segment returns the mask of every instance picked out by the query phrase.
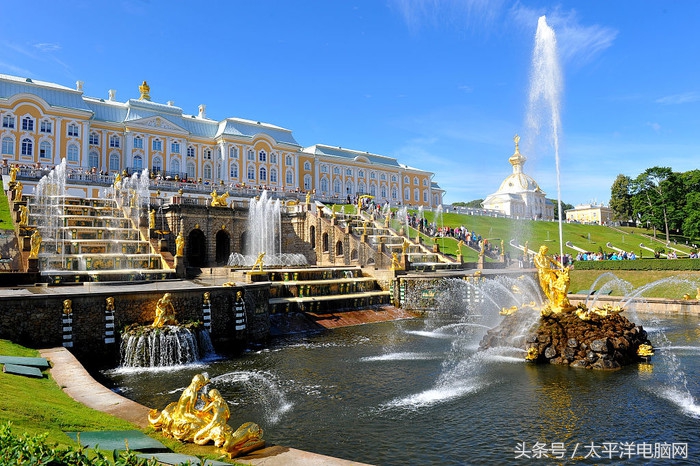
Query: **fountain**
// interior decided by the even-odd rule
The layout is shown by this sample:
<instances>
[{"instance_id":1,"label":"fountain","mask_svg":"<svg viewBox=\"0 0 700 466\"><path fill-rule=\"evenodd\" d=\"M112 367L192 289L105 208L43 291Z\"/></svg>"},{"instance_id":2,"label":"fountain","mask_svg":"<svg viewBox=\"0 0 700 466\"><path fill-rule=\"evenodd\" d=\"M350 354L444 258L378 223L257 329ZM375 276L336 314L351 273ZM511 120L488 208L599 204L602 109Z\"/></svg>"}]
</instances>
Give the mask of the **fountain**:
<instances>
[{"instance_id":1,"label":"fountain","mask_svg":"<svg viewBox=\"0 0 700 466\"><path fill-rule=\"evenodd\" d=\"M122 333L120 351L122 367L166 367L184 365L199 361L206 356L210 356L214 354L213 346L208 332L200 322L181 324L176 320L176 313L172 303L170 293L165 293L158 301L155 308L155 317L152 325L143 325L136 323L126 327ZM205 305L208 300L208 296L204 295Z\"/></svg>"},{"instance_id":2,"label":"fountain","mask_svg":"<svg viewBox=\"0 0 700 466\"><path fill-rule=\"evenodd\" d=\"M142 208L148 201L148 171L133 176L129 179L116 181L114 186L105 190L100 198L84 198L68 195L66 188L66 164L65 159L57 167L39 181L29 202L28 224L22 231L34 230L39 232L41 245L36 252L32 251L31 257L36 258L41 274L56 282L65 280L84 281L88 280L152 278L165 278L170 271L164 268L160 255L152 251L149 243L138 230Z\"/></svg>"},{"instance_id":3,"label":"fountain","mask_svg":"<svg viewBox=\"0 0 700 466\"><path fill-rule=\"evenodd\" d=\"M259 199L254 198L250 199L247 221L247 238L244 253L232 253L229 257L228 266L252 267L260 254L264 252L264 263L265 267L274 266L304 266L308 264L306 257L302 254L282 252L282 233L281 218L282 206L280 200L270 197L267 190L263 192Z\"/></svg>"}]
</instances>

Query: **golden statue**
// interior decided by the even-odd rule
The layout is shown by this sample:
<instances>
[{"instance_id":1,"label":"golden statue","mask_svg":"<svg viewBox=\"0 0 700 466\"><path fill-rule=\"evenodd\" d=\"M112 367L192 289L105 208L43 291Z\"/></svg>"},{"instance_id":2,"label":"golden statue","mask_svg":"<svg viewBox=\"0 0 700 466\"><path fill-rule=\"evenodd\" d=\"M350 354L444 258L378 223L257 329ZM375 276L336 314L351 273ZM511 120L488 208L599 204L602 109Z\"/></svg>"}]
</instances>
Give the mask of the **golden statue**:
<instances>
[{"instance_id":1,"label":"golden statue","mask_svg":"<svg viewBox=\"0 0 700 466\"><path fill-rule=\"evenodd\" d=\"M22 227L26 227L28 223L28 219L29 211L28 207L25 205L21 205L19 206L20 210L20 217L19 226Z\"/></svg>"},{"instance_id":2,"label":"golden statue","mask_svg":"<svg viewBox=\"0 0 700 466\"><path fill-rule=\"evenodd\" d=\"M145 100L149 101L151 100L150 95L150 88L145 80L144 80L142 84L139 86L139 90L140 94L139 100Z\"/></svg>"},{"instance_id":3,"label":"golden statue","mask_svg":"<svg viewBox=\"0 0 700 466\"><path fill-rule=\"evenodd\" d=\"M152 325L155 328L163 327L165 325L177 325L177 321L175 318L175 310L170 298L170 293L165 293L162 298L160 298L156 305L155 315L155 319Z\"/></svg>"},{"instance_id":4,"label":"golden statue","mask_svg":"<svg viewBox=\"0 0 700 466\"><path fill-rule=\"evenodd\" d=\"M306 197L305 201L307 205L310 204L311 193L310 191L306 193Z\"/></svg>"},{"instance_id":5,"label":"golden statue","mask_svg":"<svg viewBox=\"0 0 700 466\"><path fill-rule=\"evenodd\" d=\"M263 257L265 256L265 252L260 252L251 270L255 272L256 268L261 272L263 271Z\"/></svg>"},{"instance_id":6,"label":"golden statue","mask_svg":"<svg viewBox=\"0 0 700 466\"><path fill-rule=\"evenodd\" d=\"M462 255L462 248L464 245L464 241L460 239L457 245L458 255Z\"/></svg>"},{"instance_id":7,"label":"golden statue","mask_svg":"<svg viewBox=\"0 0 700 466\"><path fill-rule=\"evenodd\" d=\"M212 200L210 205L213 207L226 207L228 206L227 201L228 196L229 196L228 192L223 193L225 194L219 195L217 194L216 189L214 189L211 194Z\"/></svg>"},{"instance_id":8,"label":"golden statue","mask_svg":"<svg viewBox=\"0 0 700 466\"><path fill-rule=\"evenodd\" d=\"M368 221L364 221L363 224L363 235L367 235L367 227L369 222Z\"/></svg>"},{"instance_id":9,"label":"golden statue","mask_svg":"<svg viewBox=\"0 0 700 466\"><path fill-rule=\"evenodd\" d=\"M202 445L212 442L226 454L229 458L233 458L264 446L263 431L257 424L250 422L244 423L234 432L228 423L230 412L228 405L217 389L210 389L207 395L200 395L200 391L210 382L205 374L196 374L189 385L183 392L177 402L170 403L160 413L155 409L151 410L148 416L149 424L156 430L161 430L166 437L171 437L186 442L190 442ZM203 403L202 409L196 409L199 402Z\"/></svg>"},{"instance_id":10,"label":"golden statue","mask_svg":"<svg viewBox=\"0 0 700 466\"><path fill-rule=\"evenodd\" d=\"M12 166L9 171L10 178L9 182L11 183L15 183L17 174L19 172L19 168L15 165L12 165Z\"/></svg>"},{"instance_id":11,"label":"golden statue","mask_svg":"<svg viewBox=\"0 0 700 466\"><path fill-rule=\"evenodd\" d=\"M151 209L149 213L149 229L153 230L156 226L156 222L155 211L154 209Z\"/></svg>"},{"instance_id":12,"label":"golden statue","mask_svg":"<svg viewBox=\"0 0 700 466\"><path fill-rule=\"evenodd\" d=\"M411 244L407 241L409 240L404 239L404 241L402 244L402 254L406 254L408 249L410 245Z\"/></svg>"},{"instance_id":13,"label":"golden statue","mask_svg":"<svg viewBox=\"0 0 700 466\"><path fill-rule=\"evenodd\" d=\"M210 299L210 292L204 292L203 297L203 304L205 305L209 305L211 304Z\"/></svg>"},{"instance_id":14,"label":"golden statue","mask_svg":"<svg viewBox=\"0 0 700 466\"><path fill-rule=\"evenodd\" d=\"M548 246L542 245L534 258L534 263L538 271L539 284L549 302L542 310L544 314L561 312L576 309L569 302L567 295L570 282L569 271L569 267L565 267L559 262L548 256Z\"/></svg>"},{"instance_id":15,"label":"golden statue","mask_svg":"<svg viewBox=\"0 0 700 466\"><path fill-rule=\"evenodd\" d=\"M14 190L14 200L16 201L20 201L22 196L23 186L23 185L21 181L17 181L13 188Z\"/></svg>"},{"instance_id":16,"label":"golden statue","mask_svg":"<svg viewBox=\"0 0 700 466\"><path fill-rule=\"evenodd\" d=\"M38 229L35 229L30 239L30 251L29 258L34 259L38 258L38 256L42 241L41 235Z\"/></svg>"},{"instance_id":17,"label":"golden statue","mask_svg":"<svg viewBox=\"0 0 700 466\"><path fill-rule=\"evenodd\" d=\"M181 230L177 236L175 240L176 244L176 256L181 257L185 254L184 253L185 240Z\"/></svg>"},{"instance_id":18,"label":"golden statue","mask_svg":"<svg viewBox=\"0 0 700 466\"><path fill-rule=\"evenodd\" d=\"M114 297L107 297L106 300L106 306L105 310L108 311L113 311L115 310L114 301Z\"/></svg>"},{"instance_id":19,"label":"golden statue","mask_svg":"<svg viewBox=\"0 0 700 466\"><path fill-rule=\"evenodd\" d=\"M392 255L391 270L395 271L396 270L402 270L402 268L396 252L393 252Z\"/></svg>"},{"instance_id":20,"label":"golden statue","mask_svg":"<svg viewBox=\"0 0 700 466\"><path fill-rule=\"evenodd\" d=\"M332 211L332 218L336 219L336 209L337 205L335 204L334 204L331 209Z\"/></svg>"},{"instance_id":21,"label":"golden statue","mask_svg":"<svg viewBox=\"0 0 700 466\"><path fill-rule=\"evenodd\" d=\"M63 301L63 309L62 311L64 315L68 315L72 314L72 300L68 299L67 299Z\"/></svg>"}]
</instances>

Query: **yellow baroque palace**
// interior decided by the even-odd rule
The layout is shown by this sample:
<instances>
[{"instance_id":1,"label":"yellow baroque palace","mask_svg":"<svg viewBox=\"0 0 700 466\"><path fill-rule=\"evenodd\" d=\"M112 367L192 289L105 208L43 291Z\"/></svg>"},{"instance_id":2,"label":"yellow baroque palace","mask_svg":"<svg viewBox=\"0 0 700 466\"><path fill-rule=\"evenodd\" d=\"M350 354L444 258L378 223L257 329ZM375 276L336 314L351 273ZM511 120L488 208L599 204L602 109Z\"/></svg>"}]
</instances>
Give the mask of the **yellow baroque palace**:
<instances>
[{"instance_id":1,"label":"yellow baroque palace","mask_svg":"<svg viewBox=\"0 0 700 466\"><path fill-rule=\"evenodd\" d=\"M256 188L287 192L312 192L317 199L340 202L362 194L373 195L376 202L431 207L441 205L444 192L433 179L434 173L401 164L393 157L321 144L303 147L296 141L290 130L267 123L237 118L214 120L206 117L206 105L200 105L197 114L186 114L171 101L164 104L151 101L149 85L144 81L138 88L140 96L121 102L116 99L116 91L109 90L107 99L84 96L82 82L78 81L75 88L16 76L0 75L0 137L3 174L14 164L23 169L45 171L66 158L69 172L85 182L74 187L73 193L93 197L99 197L99 187L90 187L90 180L124 173L131 174L148 168L154 181L152 188L160 181L200 187ZM28 182L26 192L31 192L33 183Z\"/></svg>"}]
</instances>

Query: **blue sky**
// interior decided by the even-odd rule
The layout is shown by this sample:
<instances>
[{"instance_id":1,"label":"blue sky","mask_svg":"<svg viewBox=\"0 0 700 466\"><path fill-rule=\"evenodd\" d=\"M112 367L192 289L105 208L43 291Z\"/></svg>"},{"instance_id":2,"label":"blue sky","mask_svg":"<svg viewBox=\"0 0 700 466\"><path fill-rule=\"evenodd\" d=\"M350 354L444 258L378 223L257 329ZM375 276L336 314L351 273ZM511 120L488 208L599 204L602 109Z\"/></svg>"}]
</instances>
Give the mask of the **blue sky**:
<instances>
[{"instance_id":1,"label":"blue sky","mask_svg":"<svg viewBox=\"0 0 700 466\"><path fill-rule=\"evenodd\" d=\"M527 136L526 119L531 60L538 17L545 14L557 37L562 73L560 155L562 201L573 204L609 201L611 184L619 173L634 177L651 166L668 166L679 172L697 168L699 158L700 50L700 2L634 1L586 1L548 2L495 0L229 1L110 1L80 0L19 2L0 0L0 73L29 77L73 87L76 80L83 80L85 95L107 98L108 89L116 89L118 101L138 97L138 86L145 78L151 87L152 100L163 103L172 100L187 113L196 114L198 105L205 103L209 118L241 117L289 128L301 145L329 144L396 157L400 162L435 172L435 180L447 191L445 203L483 198L495 191L512 169L506 160L513 152L513 135ZM542 141L527 156L525 172L535 178L550 198L557 198L554 150Z\"/></svg>"}]
</instances>

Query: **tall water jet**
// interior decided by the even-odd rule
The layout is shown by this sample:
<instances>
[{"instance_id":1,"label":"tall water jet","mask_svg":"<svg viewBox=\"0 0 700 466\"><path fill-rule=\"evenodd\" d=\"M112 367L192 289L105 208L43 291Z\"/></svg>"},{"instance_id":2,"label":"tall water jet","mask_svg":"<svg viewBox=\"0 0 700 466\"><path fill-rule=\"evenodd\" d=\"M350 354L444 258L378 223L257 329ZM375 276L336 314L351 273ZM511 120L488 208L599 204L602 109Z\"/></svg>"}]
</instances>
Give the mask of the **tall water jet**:
<instances>
[{"instance_id":1,"label":"tall water jet","mask_svg":"<svg viewBox=\"0 0 700 466\"><path fill-rule=\"evenodd\" d=\"M561 197L559 146L559 139L561 128L560 114L561 96L563 88L563 80L558 56L556 36L552 28L547 24L545 16L541 16L538 21L532 59L528 108L526 120L530 140L530 144L534 146L534 140L547 128L548 132L543 134L544 137L549 137L554 150L556 172L559 230L560 256L563 257L563 243Z\"/></svg>"}]
</instances>

